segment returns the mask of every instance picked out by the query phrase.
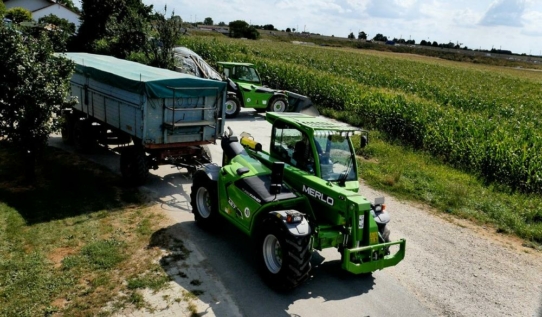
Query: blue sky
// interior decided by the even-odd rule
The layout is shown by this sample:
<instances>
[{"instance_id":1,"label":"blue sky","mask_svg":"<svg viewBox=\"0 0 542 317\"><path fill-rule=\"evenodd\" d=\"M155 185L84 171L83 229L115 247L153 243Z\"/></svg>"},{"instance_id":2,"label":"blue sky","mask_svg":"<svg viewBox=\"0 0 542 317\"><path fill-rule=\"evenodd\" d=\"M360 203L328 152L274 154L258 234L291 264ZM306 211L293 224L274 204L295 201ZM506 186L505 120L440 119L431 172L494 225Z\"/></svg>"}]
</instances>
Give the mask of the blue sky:
<instances>
[{"instance_id":1,"label":"blue sky","mask_svg":"<svg viewBox=\"0 0 542 317\"><path fill-rule=\"evenodd\" d=\"M155 10L163 11L165 4L168 9L168 15L173 10L186 21L202 21L206 17L211 17L215 23L242 20L257 25L272 24L278 29L294 28L301 31L346 37L352 31L356 36L359 31L365 31L371 38L378 33L393 38L415 39L417 44L422 40L436 41L440 43L459 43L472 48L511 50L515 53L542 55L542 0L454 0L450 1L436 0L258 0L247 1L237 0L222 1L200 0L142 0L147 4L154 4Z\"/></svg>"}]
</instances>

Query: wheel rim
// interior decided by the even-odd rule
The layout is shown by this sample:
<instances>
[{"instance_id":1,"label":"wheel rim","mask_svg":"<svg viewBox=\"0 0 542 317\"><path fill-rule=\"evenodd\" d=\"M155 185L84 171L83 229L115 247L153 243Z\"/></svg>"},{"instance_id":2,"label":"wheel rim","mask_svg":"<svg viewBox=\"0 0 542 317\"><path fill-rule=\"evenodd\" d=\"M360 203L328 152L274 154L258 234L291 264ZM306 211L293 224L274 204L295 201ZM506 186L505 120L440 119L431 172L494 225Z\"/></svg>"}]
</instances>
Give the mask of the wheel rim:
<instances>
[{"instance_id":1,"label":"wheel rim","mask_svg":"<svg viewBox=\"0 0 542 317\"><path fill-rule=\"evenodd\" d=\"M197 203L198 211L202 218L207 218L210 216L211 212L211 201L209 195L209 193L206 188L202 187L200 187L197 192L196 203Z\"/></svg>"},{"instance_id":2,"label":"wheel rim","mask_svg":"<svg viewBox=\"0 0 542 317\"><path fill-rule=\"evenodd\" d=\"M272 273L275 274L279 272L282 266L282 249L279 241L274 235L270 234L264 239L263 246L263 257L268 270Z\"/></svg>"},{"instance_id":3,"label":"wheel rim","mask_svg":"<svg viewBox=\"0 0 542 317\"><path fill-rule=\"evenodd\" d=\"M284 112L286 108L286 104L283 100L279 100L275 102L274 101L273 107L273 111L276 112Z\"/></svg>"},{"instance_id":4,"label":"wheel rim","mask_svg":"<svg viewBox=\"0 0 542 317\"><path fill-rule=\"evenodd\" d=\"M237 104L236 102L231 100L227 100L225 104L226 110L226 114L230 115L235 113L237 109Z\"/></svg>"}]
</instances>

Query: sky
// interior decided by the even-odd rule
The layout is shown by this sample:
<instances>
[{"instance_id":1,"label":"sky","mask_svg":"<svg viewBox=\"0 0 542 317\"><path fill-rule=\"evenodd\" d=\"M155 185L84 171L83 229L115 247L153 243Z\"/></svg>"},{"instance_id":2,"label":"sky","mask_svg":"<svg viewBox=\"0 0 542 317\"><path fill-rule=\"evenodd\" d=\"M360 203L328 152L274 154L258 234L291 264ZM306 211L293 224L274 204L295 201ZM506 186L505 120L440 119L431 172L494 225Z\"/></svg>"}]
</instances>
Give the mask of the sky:
<instances>
[{"instance_id":1,"label":"sky","mask_svg":"<svg viewBox=\"0 0 542 317\"><path fill-rule=\"evenodd\" d=\"M146 4L153 4L156 11L162 12L167 4L167 17L173 12L187 22L202 21L207 17L211 17L216 25L220 22L228 23L235 20L243 20L251 24L260 25L271 24L280 31L288 28L337 37L346 37L352 32L356 35L362 30L371 38L380 33L389 38L413 39L418 43L422 40L441 43L451 42L473 49L497 49L508 50L520 54L542 55L542 0L340 0L253 0L249 1L237 0L222 1L202 0L142 0Z\"/></svg>"}]
</instances>

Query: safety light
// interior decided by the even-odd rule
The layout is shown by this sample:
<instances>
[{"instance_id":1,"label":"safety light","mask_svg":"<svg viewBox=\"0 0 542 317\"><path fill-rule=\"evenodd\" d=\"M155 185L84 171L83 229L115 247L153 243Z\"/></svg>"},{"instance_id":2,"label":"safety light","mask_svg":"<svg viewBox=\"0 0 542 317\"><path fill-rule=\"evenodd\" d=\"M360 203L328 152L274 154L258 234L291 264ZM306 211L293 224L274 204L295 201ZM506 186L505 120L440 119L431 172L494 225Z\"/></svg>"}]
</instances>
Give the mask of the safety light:
<instances>
[{"instance_id":1,"label":"safety light","mask_svg":"<svg viewBox=\"0 0 542 317\"><path fill-rule=\"evenodd\" d=\"M293 212L289 211L291 212L287 212L286 222L289 223L297 223L302 221L303 219L303 214L302 214L298 212Z\"/></svg>"}]
</instances>

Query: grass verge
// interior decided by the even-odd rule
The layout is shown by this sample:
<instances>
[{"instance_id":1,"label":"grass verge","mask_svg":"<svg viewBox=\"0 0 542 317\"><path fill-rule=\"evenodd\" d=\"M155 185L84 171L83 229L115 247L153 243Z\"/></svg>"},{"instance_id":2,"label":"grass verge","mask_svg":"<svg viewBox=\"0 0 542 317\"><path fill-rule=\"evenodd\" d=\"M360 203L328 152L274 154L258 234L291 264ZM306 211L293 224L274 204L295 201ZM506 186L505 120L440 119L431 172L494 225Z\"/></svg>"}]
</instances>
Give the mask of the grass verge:
<instances>
[{"instance_id":1,"label":"grass verge","mask_svg":"<svg viewBox=\"0 0 542 317\"><path fill-rule=\"evenodd\" d=\"M525 240L524 246L541 250L542 240L542 197L531 194L524 194L512 191L508 187L486 184L475 176L456 170L443 164L431 156L390 141L383 135L376 131L371 131L369 146L357 152L361 157L360 162L361 178L369 185L394 195L399 198L419 202L430 205L438 211L471 220L478 224L489 225L495 228L497 232L516 235Z\"/></svg>"},{"instance_id":2,"label":"grass verge","mask_svg":"<svg viewBox=\"0 0 542 317\"><path fill-rule=\"evenodd\" d=\"M136 190L123 187L120 178L99 165L91 163L74 154L70 154L54 148L49 148L43 153L37 171L37 181L31 185L27 185L21 175L22 167L16 152L4 144L0 144L0 316L28 316L67 315L71 316L108 315L117 310L130 306L140 308L146 305L139 289L146 287L155 290L165 286L169 280L158 260L162 251L158 248L148 248L151 235L159 229L161 216L147 207L144 197Z\"/></svg>"}]
</instances>

